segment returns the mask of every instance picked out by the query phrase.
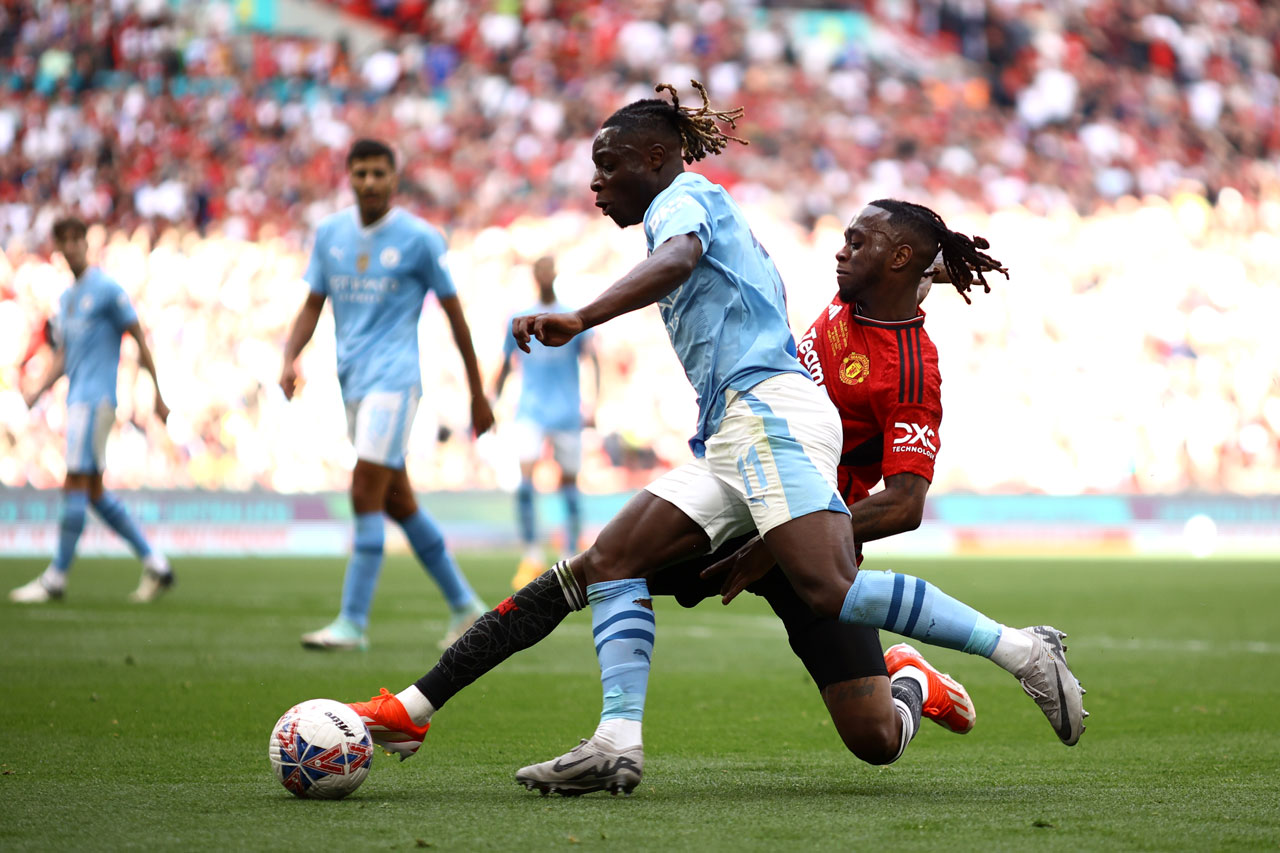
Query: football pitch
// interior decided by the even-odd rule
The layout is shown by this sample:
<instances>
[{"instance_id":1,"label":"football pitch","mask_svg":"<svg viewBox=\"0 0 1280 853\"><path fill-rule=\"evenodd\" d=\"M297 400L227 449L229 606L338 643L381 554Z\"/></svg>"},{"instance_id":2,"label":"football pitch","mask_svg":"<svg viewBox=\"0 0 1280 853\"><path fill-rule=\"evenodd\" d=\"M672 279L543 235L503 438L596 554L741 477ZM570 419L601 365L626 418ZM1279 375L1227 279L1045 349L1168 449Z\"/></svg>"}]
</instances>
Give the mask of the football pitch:
<instances>
[{"instance_id":1,"label":"football pitch","mask_svg":"<svg viewBox=\"0 0 1280 853\"><path fill-rule=\"evenodd\" d=\"M988 662L945 650L925 650L933 663L966 683L978 709L977 727L962 738L927 722L903 759L885 769L864 765L844 751L815 690L764 602L747 595L727 609L712 600L691 611L658 598L658 636L647 704L645 779L633 797L540 798L513 783L517 767L561 754L594 730L601 696L587 613L574 614L552 637L483 678L437 714L423 750L403 764L379 753L364 787L342 802L296 800L274 780L266 760L268 733L282 711L306 698L365 699L383 685L397 691L434 664L446 614L438 592L407 557L389 558L374 607L370 652L333 655L302 651L297 636L328 621L336 608L343 560L178 559L179 584L170 596L148 607L125 602L138 577L135 562L79 560L66 602L42 606L0 605L0 845L1 849L546 850L1275 850L1280 843L1280 572L1275 561L1026 560L869 560L868 569L893 568L923 576L1003 622L1054 624L1069 632L1069 659L1086 687L1091 719L1079 746L1066 749L1013 679ZM507 594L514 554L463 555L463 567L491 606ZM3 560L0 581L7 590L40 572L43 560Z\"/></svg>"}]
</instances>

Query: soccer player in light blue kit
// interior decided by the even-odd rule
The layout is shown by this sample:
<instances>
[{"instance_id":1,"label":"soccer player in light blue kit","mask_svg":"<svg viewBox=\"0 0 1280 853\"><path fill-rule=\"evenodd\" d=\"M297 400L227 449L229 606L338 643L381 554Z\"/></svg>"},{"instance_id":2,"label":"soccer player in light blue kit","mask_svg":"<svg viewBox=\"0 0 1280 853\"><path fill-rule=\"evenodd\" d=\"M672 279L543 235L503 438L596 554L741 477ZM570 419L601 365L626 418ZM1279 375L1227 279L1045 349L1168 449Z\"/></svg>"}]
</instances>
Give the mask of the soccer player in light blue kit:
<instances>
[{"instance_id":1,"label":"soccer player in light blue kit","mask_svg":"<svg viewBox=\"0 0 1280 853\"><path fill-rule=\"evenodd\" d=\"M592 362L598 400L599 365L589 331L557 349L533 341L527 354L517 348L513 336L504 336L504 360L495 385L499 396L517 360L521 370L521 391L515 421L507 431L514 436L522 478L516 492L517 518L524 554L512 582L513 589L520 590L547 569L540 546L536 543L536 520L533 472L546 444L550 443L555 461L560 470L560 493L564 502L566 522L563 554L570 555L578 551L581 532L581 513L577 479L581 464L581 432L583 424L579 363L584 357ZM568 310L556 297L554 286L556 277L555 258L546 255L535 262L533 271L539 297L538 305L520 314L547 312L556 313Z\"/></svg>"},{"instance_id":2,"label":"soccer player in light blue kit","mask_svg":"<svg viewBox=\"0 0 1280 853\"><path fill-rule=\"evenodd\" d=\"M173 573L165 557L151 547L117 496L104 490L103 475L106 441L115 418L117 375L122 334L130 334L138 345L139 361L155 382L155 414L164 423L169 412L159 390L154 361L130 299L120 286L99 269L88 265L87 227L81 220L70 217L55 222L52 231L55 248L62 254L76 280L61 296L54 337L56 347L53 362L41 384L23 397L29 408L65 373L68 378L66 476L57 550L50 566L38 578L10 592L10 600L21 603L39 603L62 598L89 506L128 544L143 563L142 579L130 599L136 602L151 602L173 585Z\"/></svg>"},{"instance_id":3,"label":"soccer player in light blue kit","mask_svg":"<svg viewBox=\"0 0 1280 853\"><path fill-rule=\"evenodd\" d=\"M350 490L355 519L353 549L344 580L340 614L332 624L301 636L304 647L329 650L367 648L366 627L384 553L384 511L400 525L419 561L440 587L453 615L441 647L451 644L485 609L448 552L437 524L418 507L405 467L405 450L422 391L419 372L418 325L424 299L433 291L445 313L465 367L471 396L471 423L477 436L492 427L493 415L484 392L467 322L446 264L444 239L432 225L390 204L397 182L394 153L385 143L362 138L352 145L347 160L349 182L357 198L357 205L327 217L318 227L306 277L310 292L293 325L286 348L280 386L289 399L298 387L297 358L312 336L325 301L332 299L337 350L337 368L351 439L358 454Z\"/></svg>"},{"instance_id":4,"label":"soccer player in light blue kit","mask_svg":"<svg viewBox=\"0 0 1280 853\"><path fill-rule=\"evenodd\" d=\"M681 108L670 85L673 102L652 98L627 105L606 119L593 144L595 204L622 228L643 222L650 255L586 307L575 312L526 316L513 320L513 336L523 349L532 338L554 347L614 317L656 302L677 355L699 397L699 423L690 443L696 459L656 480L626 505L573 567L584 570L604 693L601 721L594 735L563 756L518 770L516 781L546 793L630 792L642 779L641 723L656 622L645 577L668 564L715 548L755 527L761 537L734 572L754 581L776 560L801 598L820 616L900 633L922 641L987 657L1021 679L1065 744L1075 744L1083 728L1081 689L1062 658L1060 633L1007 628L921 579L890 572L858 572L852 516L836 490L836 471L844 439L837 409L799 363L786 316L783 286L776 269L725 190L682 166L722 150L729 140L715 120L735 121L742 111L714 112L701 85L694 82L704 98L701 109ZM939 248L919 241L897 245L885 263L925 266ZM888 239L878 224L864 241ZM401 702L413 718L415 696Z\"/></svg>"}]
</instances>

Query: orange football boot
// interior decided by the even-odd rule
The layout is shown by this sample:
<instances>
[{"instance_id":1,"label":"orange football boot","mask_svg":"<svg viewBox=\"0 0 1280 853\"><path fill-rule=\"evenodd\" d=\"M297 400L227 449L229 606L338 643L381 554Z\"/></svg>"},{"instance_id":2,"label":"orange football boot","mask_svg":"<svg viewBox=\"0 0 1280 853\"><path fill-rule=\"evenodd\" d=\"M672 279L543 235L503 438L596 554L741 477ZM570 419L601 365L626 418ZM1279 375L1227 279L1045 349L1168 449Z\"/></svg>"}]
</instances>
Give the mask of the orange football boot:
<instances>
[{"instance_id":1,"label":"orange football boot","mask_svg":"<svg viewBox=\"0 0 1280 853\"><path fill-rule=\"evenodd\" d=\"M965 734L973 729L976 719L976 710L966 690L959 682L935 669L915 648L905 642L890 647L885 654L885 660L891 678L904 667L913 666L925 673L928 683L928 698L923 705L921 714L954 733Z\"/></svg>"},{"instance_id":2,"label":"orange football boot","mask_svg":"<svg viewBox=\"0 0 1280 853\"><path fill-rule=\"evenodd\" d=\"M431 723L418 726L413 722L400 700L385 688L380 688L380 694L365 702L347 703L361 718L367 727L374 742L389 755L398 755L401 761L413 756L422 744Z\"/></svg>"}]
</instances>

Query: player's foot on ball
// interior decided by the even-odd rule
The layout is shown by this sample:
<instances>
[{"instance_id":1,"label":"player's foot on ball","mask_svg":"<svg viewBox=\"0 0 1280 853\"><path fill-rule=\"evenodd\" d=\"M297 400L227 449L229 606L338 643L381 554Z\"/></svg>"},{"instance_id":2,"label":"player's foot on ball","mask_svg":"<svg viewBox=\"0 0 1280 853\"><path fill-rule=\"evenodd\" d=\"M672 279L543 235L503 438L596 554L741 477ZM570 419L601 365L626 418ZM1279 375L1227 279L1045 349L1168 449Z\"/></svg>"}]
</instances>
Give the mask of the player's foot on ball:
<instances>
[{"instance_id":1,"label":"player's foot on ball","mask_svg":"<svg viewBox=\"0 0 1280 853\"><path fill-rule=\"evenodd\" d=\"M1071 746L1077 743L1084 729L1083 721L1089 714L1083 707L1083 687L1068 667L1064 653L1066 648L1061 642L1066 634L1050 626L1033 626L1021 630L1033 638L1034 646L1031 661L1023 672L1017 675L1026 693L1036 701L1060 739L1066 745Z\"/></svg>"},{"instance_id":2,"label":"player's foot on ball","mask_svg":"<svg viewBox=\"0 0 1280 853\"><path fill-rule=\"evenodd\" d=\"M906 666L914 667L924 673L928 682L928 698L922 705L922 716L930 719L952 732L966 734L973 729L976 721L976 709L964 686L947 674L940 673L912 645L901 643L891 647L885 654L885 662L891 678Z\"/></svg>"},{"instance_id":3,"label":"player's foot on ball","mask_svg":"<svg viewBox=\"0 0 1280 853\"><path fill-rule=\"evenodd\" d=\"M301 643L305 649L341 651L348 650L368 650L368 640L359 627L349 620L340 617L332 623L316 631L301 635Z\"/></svg>"},{"instance_id":4,"label":"player's foot on ball","mask_svg":"<svg viewBox=\"0 0 1280 853\"><path fill-rule=\"evenodd\" d=\"M516 781L530 790L537 790L544 796L550 793L573 796L605 790L613 794L629 795L641 781L643 762L643 749L640 745L619 750L598 743L594 738L583 739L580 744L568 753L550 761L521 768L516 775Z\"/></svg>"},{"instance_id":5,"label":"player's foot on ball","mask_svg":"<svg viewBox=\"0 0 1280 853\"><path fill-rule=\"evenodd\" d=\"M65 586L48 583L45 576L46 572L24 585L10 591L8 597L11 602L26 604L35 604L61 600L64 595Z\"/></svg>"},{"instance_id":6,"label":"player's foot on ball","mask_svg":"<svg viewBox=\"0 0 1280 853\"><path fill-rule=\"evenodd\" d=\"M374 742L389 755L398 755L401 761L411 757L421 746L430 726L429 722L420 726L414 723L399 699L385 688L381 688L379 694L366 702L348 703L366 725Z\"/></svg>"},{"instance_id":7,"label":"player's foot on ball","mask_svg":"<svg viewBox=\"0 0 1280 853\"><path fill-rule=\"evenodd\" d=\"M157 560L149 562L144 568L138 587L129 596L129 600L136 603L148 603L155 600L173 587L175 580L173 572L167 561L162 557Z\"/></svg>"},{"instance_id":8,"label":"player's foot on ball","mask_svg":"<svg viewBox=\"0 0 1280 853\"><path fill-rule=\"evenodd\" d=\"M438 647L442 650L446 649L463 636L470 627L482 616L487 612L487 608L477 599L468 610L453 614L445 635L438 643Z\"/></svg>"},{"instance_id":9,"label":"player's foot on ball","mask_svg":"<svg viewBox=\"0 0 1280 853\"><path fill-rule=\"evenodd\" d=\"M511 581L512 590L518 591L522 589L546 571L546 567L541 560L526 555L521 561Z\"/></svg>"}]
</instances>

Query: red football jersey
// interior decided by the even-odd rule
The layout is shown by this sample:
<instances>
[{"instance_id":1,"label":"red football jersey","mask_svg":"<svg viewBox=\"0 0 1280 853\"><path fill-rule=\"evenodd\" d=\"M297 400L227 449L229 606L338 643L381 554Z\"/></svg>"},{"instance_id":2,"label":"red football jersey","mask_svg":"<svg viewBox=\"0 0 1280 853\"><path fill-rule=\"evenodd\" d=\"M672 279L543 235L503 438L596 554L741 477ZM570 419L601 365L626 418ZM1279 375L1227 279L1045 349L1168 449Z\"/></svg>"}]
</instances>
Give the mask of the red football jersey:
<instances>
[{"instance_id":1,"label":"red football jersey","mask_svg":"<svg viewBox=\"0 0 1280 853\"><path fill-rule=\"evenodd\" d=\"M941 381L936 348L923 328L924 312L907 321L886 322L863 317L837 298L820 315L797 345L799 358L817 384L825 389L841 415L844 439L838 475L840 493L849 505L868 496L869 490L884 477L900 473L913 473L932 480L936 455L940 447Z\"/></svg>"}]
</instances>

